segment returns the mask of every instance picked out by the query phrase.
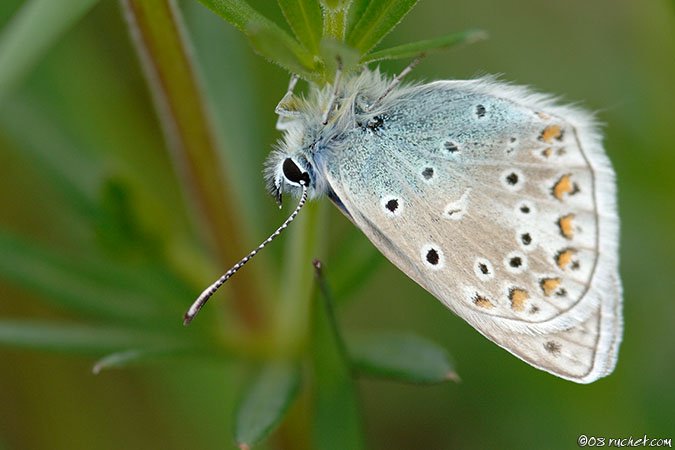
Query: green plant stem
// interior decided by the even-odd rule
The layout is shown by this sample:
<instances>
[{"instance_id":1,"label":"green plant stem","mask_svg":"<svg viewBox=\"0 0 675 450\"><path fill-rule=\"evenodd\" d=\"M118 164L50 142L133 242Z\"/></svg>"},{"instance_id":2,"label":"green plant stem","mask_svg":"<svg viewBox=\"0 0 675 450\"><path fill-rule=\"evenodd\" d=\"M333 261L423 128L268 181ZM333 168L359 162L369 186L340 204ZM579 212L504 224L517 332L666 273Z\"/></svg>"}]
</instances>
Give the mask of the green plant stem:
<instances>
[{"instance_id":1,"label":"green plant stem","mask_svg":"<svg viewBox=\"0 0 675 450\"><path fill-rule=\"evenodd\" d=\"M169 0L120 0L127 16L130 30L150 86L176 170L198 226L207 244L215 248L217 261L225 267L240 259L247 251L241 244L245 229L238 213L237 200L221 167L207 106L198 82L188 49L189 47L175 3ZM260 290L255 275L256 269L252 267L238 275L237 282L231 285L234 295L234 306L242 324L248 328L260 328L263 323L262 311L257 301L260 297ZM187 307L192 299L186 299Z\"/></svg>"},{"instance_id":2,"label":"green plant stem","mask_svg":"<svg viewBox=\"0 0 675 450\"><path fill-rule=\"evenodd\" d=\"M344 449L359 450L365 448L359 408L359 403L349 359L334 311L333 297L322 271L322 263L315 259L314 264L316 279L316 297L314 305L312 342L311 343L312 364L314 377L313 432L314 448L321 450L340 450Z\"/></svg>"},{"instance_id":3,"label":"green plant stem","mask_svg":"<svg viewBox=\"0 0 675 450\"><path fill-rule=\"evenodd\" d=\"M298 352L308 337L314 279L310 262L320 254L325 241L326 203L320 201L307 204L288 232L284 257L279 299L275 316L277 320L277 334L276 344L279 352L286 353Z\"/></svg>"},{"instance_id":4,"label":"green plant stem","mask_svg":"<svg viewBox=\"0 0 675 450\"><path fill-rule=\"evenodd\" d=\"M346 22L345 24L346 15L345 6L339 6L335 8L325 8L324 19L324 36L332 38L339 42L343 42L345 37Z\"/></svg>"}]
</instances>

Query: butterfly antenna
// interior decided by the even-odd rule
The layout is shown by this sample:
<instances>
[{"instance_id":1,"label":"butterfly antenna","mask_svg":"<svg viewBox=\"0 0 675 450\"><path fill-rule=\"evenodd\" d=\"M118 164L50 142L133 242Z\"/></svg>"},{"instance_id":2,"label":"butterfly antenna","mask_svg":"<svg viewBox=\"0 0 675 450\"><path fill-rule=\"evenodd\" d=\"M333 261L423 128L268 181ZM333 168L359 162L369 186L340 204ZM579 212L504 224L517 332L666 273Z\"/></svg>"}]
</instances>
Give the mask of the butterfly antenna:
<instances>
[{"instance_id":1,"label":"butterfly antenna","mask_svg":"<svg viewBox=\"0 0 675 450\"><path fill-rule=\"evenodd\" d=\"M340 56L337 56L337 66L336 73L334 79L334 83L333 90L330 97L327 109L324 112L322 119L322 124L325 125L328 123L328 117L333 108L334 108L337 97L338 90L343 68L342 64L342 60Z\"/></svg>"},{"instance_id":2,"label":"butterfly antenna","mask_svg":"<svg viewBox=\"0 0 675 450\"><path fill-rule=\"evenodd\" d=\"M378 106L386 96L388 96L400 83L404 77L408 75L421 61L426 55L425 53L421 53L410 62L392 81L382 94L375 101L368 109L371 110Z\"/></svg>"},{"instance_id":3,"label":"butterfly antenna","mask_svg":"<svg viewBox=\"0 0 675 450\"><path fill-rule=\"evenodd\" d=\"M286 219L282 225L256 248L238 262L215 282L203 291L190 307L184 316L183 324L187 326L190 323L213 294L230 278L249 261L261 250L281 234L296 217L307 201L308 189L304 181L300 181L303 191L299 202L297 206L290 216Z\"/></svg>"}]
</instances>

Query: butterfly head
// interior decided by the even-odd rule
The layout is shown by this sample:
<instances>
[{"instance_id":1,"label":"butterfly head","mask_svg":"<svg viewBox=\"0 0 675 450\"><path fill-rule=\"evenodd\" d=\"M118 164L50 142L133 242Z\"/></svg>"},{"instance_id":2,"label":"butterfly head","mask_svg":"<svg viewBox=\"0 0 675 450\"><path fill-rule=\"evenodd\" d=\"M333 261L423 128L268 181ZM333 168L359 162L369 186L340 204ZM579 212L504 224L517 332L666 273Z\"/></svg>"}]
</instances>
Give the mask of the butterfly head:
<instances>
[{"instance_id":1,"label":"butterfly head","mask_svg":"<svg viewBox=\"0 0 675 450\"><path fill-rule=\"evenodd\" d=\"M281 150L276 150L267 159L265 172L267 181L267 189L281 207L282 203L282 196L287 193L298 198L302 193L304 185L307 189L310 197L315 196L315 173L313 167L301 152L291 153Z\"/></svg>"}]
</instances>

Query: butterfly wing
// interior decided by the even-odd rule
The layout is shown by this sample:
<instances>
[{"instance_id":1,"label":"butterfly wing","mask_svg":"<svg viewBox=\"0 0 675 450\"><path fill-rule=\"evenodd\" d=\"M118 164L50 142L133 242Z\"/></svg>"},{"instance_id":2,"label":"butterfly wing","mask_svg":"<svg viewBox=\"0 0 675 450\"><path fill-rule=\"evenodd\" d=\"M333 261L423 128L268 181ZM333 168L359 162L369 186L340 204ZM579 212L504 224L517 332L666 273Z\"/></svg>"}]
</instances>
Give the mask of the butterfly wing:
<instances>
[{"instance_id":1,"label":"butterfly wing","mask_svg":"<svg viewBox=\"0 0 675 450\"><path fill-rule=\"evenodd\" d=\"M325 178L349 216L387 258L484 335L532 365L573 381L590 382L613 371L621 335L621 288L618 276L618 220L616 214L614 175L591 118L576 109L556 106L552 101L519 88L486 80L445 81L401 89L383 102L379 115L366 126L352 130L344 139L347 155L332 151L321 160Z\"/></svg>"}]
</instances>

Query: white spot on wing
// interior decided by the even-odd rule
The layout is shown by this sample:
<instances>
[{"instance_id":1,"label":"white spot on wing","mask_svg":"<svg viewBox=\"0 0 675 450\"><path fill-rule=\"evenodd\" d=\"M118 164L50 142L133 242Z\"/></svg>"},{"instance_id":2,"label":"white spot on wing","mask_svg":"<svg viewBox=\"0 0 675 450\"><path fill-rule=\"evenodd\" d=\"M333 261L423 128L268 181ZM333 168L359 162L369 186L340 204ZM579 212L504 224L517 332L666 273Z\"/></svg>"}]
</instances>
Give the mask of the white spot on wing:
<instances>
[{"instance_id":1,"label":"white spot on wing","mask_svg":"<svg viewBox=\"0 0 675 450\"><path fill-rule=\"evenodd\" d=\"M446 219L453 220L461 220L464 216L467 211L468 205L468 196L472 188L468 188L462 195L458 200L448 203L444 209L442 216Z\"/></svg>"}]
</instances>

